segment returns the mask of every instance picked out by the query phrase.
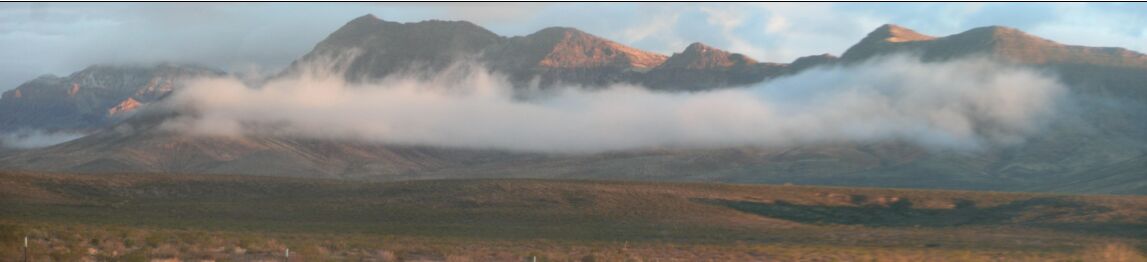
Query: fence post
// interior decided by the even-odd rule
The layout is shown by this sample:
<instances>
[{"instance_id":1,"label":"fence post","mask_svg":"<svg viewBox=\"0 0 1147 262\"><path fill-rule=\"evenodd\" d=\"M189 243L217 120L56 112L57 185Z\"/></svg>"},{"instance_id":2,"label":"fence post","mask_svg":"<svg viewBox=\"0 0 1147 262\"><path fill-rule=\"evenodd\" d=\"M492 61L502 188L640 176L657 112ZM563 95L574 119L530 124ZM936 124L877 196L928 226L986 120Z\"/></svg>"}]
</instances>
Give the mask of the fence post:
<instances>
[{"instance_id":1,"label":"fence post","mask_svg":"<svg viewBox=\"0 0 1147 262\"><path fill-rule=\"evenodd\" d=\"M23 262L27 262L28 260L28 236L25 236L24 238L23 253Z\"/></svg>"},{"instance_id":2,"label":"fence post","mask_svg":"<svg viewBox=\"0 0 1147 262\"><path fill-rule=\"evenodd\" d=\"M289 262L289 258L290 252L289 248L285 248L285 261L288 262Z\"/></svg>"}]
</instances>

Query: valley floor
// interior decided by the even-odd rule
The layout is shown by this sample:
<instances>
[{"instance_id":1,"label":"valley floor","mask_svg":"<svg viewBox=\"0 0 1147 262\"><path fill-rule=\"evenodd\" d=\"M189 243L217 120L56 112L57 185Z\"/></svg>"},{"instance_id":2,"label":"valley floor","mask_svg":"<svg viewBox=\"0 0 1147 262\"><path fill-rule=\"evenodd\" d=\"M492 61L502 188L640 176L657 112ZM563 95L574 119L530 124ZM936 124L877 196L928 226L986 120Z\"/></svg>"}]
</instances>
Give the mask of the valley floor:
<instances>
[{"instance_id":1,"label":"valley floor","mask_svg":"<svg viewBox=\"0 0 1147 262\"><path fill-rule=\"evenodd\" d=\"M282 261L286 247L292 251L291 261L520 261L535 258L539 261L791 261L1143 261L1147 243L1147 196L1097 196L829 187L557 180L439 180L375 183L330 180L242 176L115 174L95 175L0 173L0 261L20 261L24 236L29 236L31 261L147 261L158 259L236 261Z\"/></svg>"}]
</instances>

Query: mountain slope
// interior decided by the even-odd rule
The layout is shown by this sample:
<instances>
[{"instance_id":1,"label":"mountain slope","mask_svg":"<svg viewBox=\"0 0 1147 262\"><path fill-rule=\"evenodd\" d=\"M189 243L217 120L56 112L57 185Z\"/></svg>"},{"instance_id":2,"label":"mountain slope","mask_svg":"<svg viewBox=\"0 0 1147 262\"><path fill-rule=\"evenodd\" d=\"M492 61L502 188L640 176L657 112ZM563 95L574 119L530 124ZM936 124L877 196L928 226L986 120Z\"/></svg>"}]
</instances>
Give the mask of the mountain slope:
<instances>
[{"instance_id":1,"label":"mountain slope","mask_svg":"<svg viewBox=\"0 0 1147 262\"><path fill-rule=\"evenodd\" d=\"M842 62L855 63L874 57L898 53L918 54L924 61L942 61L957 58L984 56L1001 61L1043 69L1055 74L1078 94L1133 100L1126 102L1147 101L1147 89L1142 85L1147 79L1147 55L1117 47L1091 47L1062 44L1011 28L999 26L980 27L957 34L943 37L926 36L896 25L884 25L872 32L860 42L846 50L841 57Z\"/></svg>"},{"instance_id":2,"label":"mountain slope","mask_svg":"<svg viewBox=\"0 0 1147 262\"><path fill-rule=\"evenodd\" d=\"M550 27L526 36L510 38L505 45L497 47L488 55L493 64L508 68L553 69L606 68L621 70L640 70L655 67L665 61L665 56L636 49L573 28L561 27Z\"/></svg>"},{"instance_id":3,"label":"mountain slope","mask_svg":"<svg viewBox=\"0 0 1147 262\"><path fill-rule=\"evenodd\" d=\"M21 129L40 129L52 131L84 131L113 124L119 115L126 113L140 104L153 102L181 87L186 80L204 76L218 76L224 74L220 71L192 65L161 64L152 67L138 66L125 66L95 65L65 77L43 76L4 93L0 100L0 133L14 131Z\"/></svg>"},{"instance_id":4,"label":"mountain slope","mask_svg":"<svg viewBox=\"0 0 1147 262\"><path fill-rule=\"evenodd\" d=\"M663 90L705 90L723 87L744 85L758 82L787 73L787 65L774 63L760 63L742 54L732 53L705 45L701 43L693 43L680 53L673 54L666 62L655 68L643 77L642 83L653 88Z\"/></svg>"},{"instance_id":5,"label":"mountain slope","mask_svg":"<svg viewBox=\"0 0 1147 262\"><path fill-rule=\"evenodd\" d=\"M411 23L403 23L384 21L372 15L365 15L349 22L316 45L313 50L294 62L285 73L299 73L308 70L330 70L326 72L310 72L314 73L344 73L348 80L378 79L402 71L420 72L440 70L458 61L474 57L483 50L503 42L503 38L477 25L462 21L444 21L434 20Z\"/></svg>"},{"instance_id":6,"label":"mountain slope","mask_svg":"<svg viewBox=\"0 0 1147 262\"><path fill-rule=\"evenodd\" d=\"M179 117L155 110L143 114L91 135L58 145L21 152L0 159L3 166L29 170L45 170L65 172L119 172L140 173L147 172L178 173L240 174L348 178L365 177L392 179L413 179L407 175L419 172L469 164L508 160L520 158L514 154L487 151L367 144L351 141L308 139L268 136L199 136L186 134L163 126L164 122Z\"/></svg>"},{"instance_id":7,"label":"mountain slope","mask_svg":"<svg viewBox=\"0 0 1147 262\"><path fill-rule=\"evenodd\" d=\"M1085 174L1079 174L1063 181L1057 181L1053 184L1036 188L1032 190L1058 192L1104 194L1147 194L1147 160L1147 156L1139 157L1107 165L1094 169L1085 171Z\"/></svg>"},{"instance_id":8,"label":"mountain slope","mask_svg":"<svg viewBox=\"0 0 1147 262\"><path fill-rule=\"evenodd\" d=\"M887 24L876 29L859 42L844 52L841 58L847 61L861 61L875 56L906 52L916 53L926 60L941 60L978 55L984 55L1010 62L1035 65L1055 65L1078 64L1113 67L1121 67L1142 69L1147 68L1147 55L1121 48L1066 45L1032 35L1013 28L998 26L991 26L972 29L961 33L943 37L928 36L896 25Z\"/></svg>"},{"instance_id":9,"label":"mountain slope","mask_svg":"<svg viewBox=\"0 0 1147 262\"><path fill-rule=\"evenodd\" d=\"M600 87L618 83L644 84L654 89L672 91L709 89L760 82L765 79L794 71L785 69L784 64L770 63L759 63L743 55L732 54L710 47L693 47L678 55L678 61L698 58L695 49L715 50L702 59L719 59L725 61L702 68L693 67L682 68L672 65L662 68L661 64L667 61L667 56L630 47L577 29L564 27L550 27L525 36L502 37L469 22L432 20L414 23L401 23L384 21L370 14L352 20L316 45L314 49L292 64L283 74L316 73L340 73L349 81L370 81L401 73L424 75L428 72L436 72L457 63L476 63L508 76L515 86L548 88L558 85ZM743 61L746 65L736 66L731 61ZM646 73L657 69L662 69L655 73Z\"/></svg>"},{"instance_id":10,"label":"mountain slope","mask_svg":"<svg viewBox=\"0 0 1147 262\"><path fill-rule=\"evenodd\" d=\"M885 25L875 30L857 44L847 50L841 58L846 63L854 63L875 57L896 53L909 53L920 55L925 61L940 62L958 58L982 56L1039 70L1059 78L1069 89L1065 101L1061 102L1061 113L1045 130L1018 146L995 148L981 155L998 157L983 172L1037 183L1048 182L1061 185L1065 181L1093 181L1086 187L1089 192L1147 193L1144 189L1126 189L1124 180L1106 178L1110 166L1119 166L1133 162L1147 151L1147 123L1137 119L1147 119L1147 75L1147 55L1120 48L1103 48L1067 45L1034 36L1015 29L997 26L983 27L944 37L927 36L899 26ZM960 162L964 160L955 159L948 162ZM1036 187L1043 191L1050 187ZM1100 188L1112 188L1108 192Z\"/></svg>"},{"instance_id":11,"label":"mountain slope","mask_svg":"<svg viewBox=\"0 0 1147 262\"><path fill-rule=\"evenodd\" d=\"M507 73L513 81L521 85L550 86L561 83L575 85L594 85L598 86L625 81L631 81L640 73L665 62L665 56L626 46L573 28L551 27L526 36L511 38L503 45L493 47L487 51L485 57L492 69Z\"/></svg>"}]
</instances>

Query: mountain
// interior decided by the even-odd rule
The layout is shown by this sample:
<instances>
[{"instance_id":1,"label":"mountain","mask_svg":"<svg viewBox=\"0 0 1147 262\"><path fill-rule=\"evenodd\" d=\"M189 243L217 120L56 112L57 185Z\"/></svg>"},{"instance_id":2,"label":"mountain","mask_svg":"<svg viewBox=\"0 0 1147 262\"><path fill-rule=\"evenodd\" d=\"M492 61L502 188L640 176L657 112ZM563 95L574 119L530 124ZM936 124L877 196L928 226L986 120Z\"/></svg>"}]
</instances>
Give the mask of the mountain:
<instances>
[{"instance_id":1,"label":"mountain","mask_svg":"<svg viewBox=\"0 0 1147 262\"><path fill-rule=\"evenodd\" d=\"M1062 185L1063 181L1091 181L1087 187L1089 192L1147 193L1147 189L1127 186L1128 171L1116 167L1138 162L1147 152L1147 122L1139 120L1147 118L1147 90L1142 83L1147 83L1147 55L1120 48L1079 46L1062 44L1014 29L1000 26L983 27L944 37L927 36L897 25L883 25L841 55L842 63L856 64L871 58L897 53L909 53L918 55L926 61L940 62L958 58L981 56L1038 70L1058 77L1068 88L1070 100L1065 102L1067 110L1055 119L1045 130L1019 146L999 148L974 156L951 158L933 163L921 162L922 166L941 166L956 163L969 163L974 159L992 159L981 167L967 170L1035 183L1049 182ZM1056 187L1052 186L1039 189L1070 190L1070 187Z\"/></svg>"},{"instance_id":2,"label":"mountain","mask_svg":"<svg viewBox=\"0 0 1147 262\"><path fill-rule=\"evenodd\" d=\"M658 91L696 91L752 84L817 65L833 63L837 59L828 54L797 59L792 66L781 63L761 63L741 54L735 54L697 43L670 57L634 48L572 28L553 26L525 36L503 37L470 22L435 20L407 23L385 21L372 15L364 15L346 23L281 72L277 77L298 74L337 74L349 81L370 81L401 73L429 76L458 63L475 62L509 77L515 86L548 88L558 85L597 87L620 83L639 84ZM46 76L35 79L5 93L0 100L0 133L21 130L42 130L86 133L115 123L132 110L153 102L182 86L182 82L200 76L224 75L222 71L191 65L160 64L154 67L94 65L66 77Z\"/></svg>"},{"instance_id":3,"label":"mountain","mask_svg":"<svg viewBox=\"0 0 1147 262\"><path fill-rule=\"evenodd\" d=\"M356 80L381 78L398 72L407 71L419 72L440 70L458 61L475 56L483 50L503 42L503 38L477 25L462 21L444 21L434 20L412 23L403 23L384 21L372 15L366 15L352 20L317 44L312 51L293 63L285 72L290 73L318 69L335 71L344 71L347 79Z\"/></svg>"},{"instance_id":4,"label":"mountain","mask_svg":"<svg viewBox=\"0 0 1147 262\"><path fill-rule=\"evenodd\" d=\"M806 56L798 58L788 65L788 73L796 73L804 70L810 68L823 65L831 65L837 63L840 59L840 58L831 54L826 53L819 55L814 55Z\"/></svg>"},{"instance_id":5,"label":"mountain","mask_svg":"<svg viewBox=\"0 0 1147 262\"><path fill-rule=\"evenodd\" d=\"M665 56L626 46L573 28L551 27L526 36L509 38L504 45L493 47L487 51L486 58L492 69L508 73L513 81L520 83L535 81L543 87L559 83L590 85L603 85L630 80L642 72L657 66L666 60Z\"/></svg>"},{"instance_id":6,"label":"mountain","mask_svg":"<svg viewBox=\"0 0 1147 262\"><path fill-rule=\"evenodd\" d=\"M659 89L678 90L704 90L716 87L744 85L763 81L767 78L775 77L786 73L786 65L774 63L760 63L742 54L732 53L699 43L693 43L680 53L675 53L662 64L649 72L644 78L643 84Z\"/></svg>"},{"instance_id":7,"label":"mountain","mask_svg":"<svg viewBox=\"0 0 1147 262\"><path fill-rule=\"evenodd\" d=\"M676 53L661 65L660 68L667 69L727 69L737 67L750 67L759 63L743 54L731 53L696 42L691 44L681 53Z\"/></svg>"},{"instance_id":8,"label":"mountain","mask_svg":"<svg viewBox=\"0 0 1147 262\"><path fill-rule=\"evenodd\" d=\"M980 27L946 37L932 37L895 25L884 25L870 33L866 37L843 53L841 60L847 63L854 63L874 57L895 53L913 53L928 61L938 61L971 56L986 56L1000 61L1046 69L1057 74L1064 82L1082 94L1134 99L1138 101L1147 100L1147 88L1142 88L1141 83L1147 80L1147 74L1142 73L1147 67L1147 55L1117 47L1093 47L1068 45L1031 35L1016 29L999 26Z\"/></svg>"},{"instance_id":9,"label":"mountain","mask_svg":"<svg viewBox=\"0 0 1147 262\"><path fill-rule=\"evenodd\" d=\"M1056 75L1070 87L1069 111L1059 115L1039 134L1018 145L1001 145L974 152L930 150L899 141L825 144L775 148L649 149L591 154L547 154L407 146L364 144L353 141L306 139L273 136L225 137L192 136L159 127L166 115L138 115L87 137L49 147L0 155L0 166L18 169L83 172L111 171L282 175L384 180L515 177L701 181L999 190L1076 191L1106 193L1147 194L1140 170L1147 146L1147 95L1144 55L1122 49L1064 45L1004 27L984 27L945 37L927 36L899 26L882 25L838 57L827 54L802 57L789 64L763 62L698 43L668 57L635 49L570 28L548 28L526 36L504 38L467 22L432 21L413 23L394 23L367 16L352 21L319 44L284 73L301 73L304 64L330 60L348 52L361 52L346 63L349 80L383 77L407 70L429 75L454 63L472 59L510 76L520 85L637 83L664 92L695 91L746 85L820 66L864 66L864 61L895 53L914 53L931 63L957 58L983 56ZM125 96L98 109L102 115L136 105ZM58 86L53 77L37 85ZM28 88L7 96L25 96ZM66 95L68 87L50 89ZM1071 180L1087 186L1072 188ZM138 103L150 100L132 97Z\"/></svg>"},{"instance_id":10,"label":"mountain","mask_svg":"<svg viewBox=\"0 0 1147 262\"><path fill-rule=\"evenodd\" d=\"M510 38L503 46L499 46L488 55L495 65L510 68L526 68L538 70L553 69L606 68L621 70L646 70L657 66L666 61L665 56L636 49L573 28L561 27L549 27L527 36Z\"/></svg>"},{"instance_id":11,"label":"mountain","mask_svg":"<svg viewBox=\"0 0 1147 262\"><path fill-rule=\"evenodd\" d=\"M887 24L873 31L858 43L844 52L840 59L847 61L859 61L880 55L905 52L916 53L926 60L941 60L978 55L982 55L1014 63L1034 65L1085 65L1141 69L1147 68L1147 55L1116 47L1090 47L1061 44L1050 40L1031 35L1016 29L1002 26L991 26L972 29L961 33L943 37L928 36L900 26Z\"/></svg>"},{"instance_id":12,"label":"mountain","mask_svg":"<svg viewBox=\"0 0 1147 262\"><path fill-rule=\"evenodd\" d=\"M781 63L759 63L744 55L730 53L700 44L694 44L673 58L627 46L574 28L562 27L550 27L525 36L502 37L472 23L461 21L427 21L411 23L386 22L370 14L352 20L317 44L314 49L293 63L283 74L340 72L349 81L369 81L400 73L423 75L427 72L437 72L457 63L477 63L509 77L515 86L548 88L559 85L598 87L619 83L641 84L655 90L676 91L695 91L756 83L772 77L795 72ZM679 66L680 63L703 63L696 65ZM663 66L671 59L676 61Z\"/></svg>"},{"instance_id":13,"label":"mountain","mask_svg":"<svg viewBox=\"0 0 1147 262\"><path fill-rule=\"evenodd\" d=\"M25 83L14 89L4 92L0 100L0 133L26 129L54 131L82 131L91 130L113 124L119 117L143 104L153 102L183 86L184 81L197 77L223 75L221 71L193 65L160 64L155 66L128 66L94 65L65 77L46 75Z\"/></svg>"}]
</instances>

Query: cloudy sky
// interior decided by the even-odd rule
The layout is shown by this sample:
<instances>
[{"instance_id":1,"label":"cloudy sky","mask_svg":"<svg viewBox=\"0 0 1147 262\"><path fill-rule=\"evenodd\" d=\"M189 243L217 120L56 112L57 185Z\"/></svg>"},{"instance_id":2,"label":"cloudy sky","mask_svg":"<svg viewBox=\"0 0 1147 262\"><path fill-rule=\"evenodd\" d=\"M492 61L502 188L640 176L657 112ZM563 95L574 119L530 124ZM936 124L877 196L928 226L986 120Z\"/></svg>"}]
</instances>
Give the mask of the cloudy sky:
<instances>
[{"instance_id":1,"label":"cloudy sky","mask_svg":"<svg viewBox=\"0 0 1147 262\"><path fill-rule=\"evenodd\" d=\"M1147 48L1147 3L945 3L844 3L712 3L521 3L517 4L459 3L118 3L9 3L0 6L0 90L7 90L42 74L66 75L94 63L138 63L177 62L196 63L234 71L249 70L271 71L283 67L350 19L370 12L385 20L409 22L431 19L472 21L504 36L523 35L551 26L570 26L632 46L669 55L693 42L702 42L769 62L787 62L804 55L829 53L838 55L880 24L895 23L930 35L951 35L977 26L996 25L1010 26L1063 43L1097 46L1119 46L1142 52Z\"/></svg>"}]
</instances>

